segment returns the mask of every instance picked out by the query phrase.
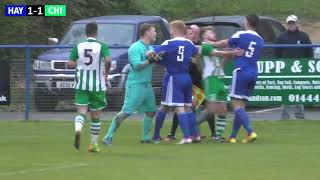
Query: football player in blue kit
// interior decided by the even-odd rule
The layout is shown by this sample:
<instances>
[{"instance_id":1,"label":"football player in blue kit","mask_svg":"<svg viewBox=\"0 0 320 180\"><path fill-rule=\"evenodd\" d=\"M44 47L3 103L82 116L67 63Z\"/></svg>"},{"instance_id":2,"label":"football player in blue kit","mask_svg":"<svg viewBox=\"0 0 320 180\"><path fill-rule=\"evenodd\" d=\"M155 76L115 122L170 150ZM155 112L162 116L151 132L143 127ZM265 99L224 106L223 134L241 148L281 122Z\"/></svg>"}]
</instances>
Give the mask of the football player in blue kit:
<instances>
[{"instance_id":1,"label":"football player in blue kit","mask_svg":"<svg viewBox=\"0 0 320 180\"><path fill-rule=\"evenodd\" d=\"M245 19L245 31L238 31L228 39L227 39L212 43L212 45L222 48L226 47L239 48L243 49L245 51L244 55L235 57L234 62L234 68L231 88L230 91L231 102L235 115L233 123L233 127L232 132L230 136L229 143L237 143L236 136L242 124L247 132L247 136L242 142L246 143L249 142L253 142L258 136L252 129L248 115L245 109L246 104L254 89L256 82L258 74L257 65L257 61L259 57L264 44L264 39L255 31L259 23L259 17L256 15L248 15Z\"/></svg>"},{"instance_id":2,"label":"football player in blue kit","mask_svg":"<svg viewBox=\"0 0 320 180\"><path fill-rule=\"evenodd\" d=\"M197 139L200 138L198 128L196 124L196 118L194 113L191 109L192 103L192 81L189 72L189 67L192 57L198 53L198 50L191 41L185 38L186 27L184 22L178 20L170 23L170 31L172 39L164 41L159 47L155 48L155 53L163 53L162 58L158 63L166 67L167 71L163 79L163 86L161 107L156 116L155 129L153 139L156 144L160 141L160 131L167 113L170 107L174 107L178 116L180 127L183 133L183 139L177 144L185 144L192 143L192 137Z\"/></svg>"}]
</instances>

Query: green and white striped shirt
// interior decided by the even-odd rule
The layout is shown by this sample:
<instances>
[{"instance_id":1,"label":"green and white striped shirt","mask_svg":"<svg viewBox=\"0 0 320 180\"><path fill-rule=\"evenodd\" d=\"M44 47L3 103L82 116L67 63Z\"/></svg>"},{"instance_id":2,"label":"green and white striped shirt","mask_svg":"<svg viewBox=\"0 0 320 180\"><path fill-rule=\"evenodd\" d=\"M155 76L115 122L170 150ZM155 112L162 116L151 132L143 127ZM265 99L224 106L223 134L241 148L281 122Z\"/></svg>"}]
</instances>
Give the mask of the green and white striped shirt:
<instances>
[{"instance_id":1,"label":"green and white striped shirt","mask_svg":"<svg viewBox=\"0 0 320 180\"><path fill-rule=\"evenodd\" d=\"M77 61L76 76L76 83L74 88L79 90L96 91L106 91L105 78L104 71L105 73L105 65L104 58L110 56L110 54L107 45L96 40L96 39L89 37L87 41L77 44L72 50L69 58L73 61Z\"/></svg>"},{"instance_id":2,"label":"green and white striped shirt","mask_svg":"<svg viewBox=\"0 0 320 180\"><path fill-rule=\"evenodd\" d=\"M202 61L203 69L202 78L205 79L209 76L215 76L219 78L223 79L225 75L224 70L221 64L222 59L219 57L211 56L211 52L215 51L215 48L211 45L207 43L202 43L201 48Z\"/></svg>"}]
</instances>

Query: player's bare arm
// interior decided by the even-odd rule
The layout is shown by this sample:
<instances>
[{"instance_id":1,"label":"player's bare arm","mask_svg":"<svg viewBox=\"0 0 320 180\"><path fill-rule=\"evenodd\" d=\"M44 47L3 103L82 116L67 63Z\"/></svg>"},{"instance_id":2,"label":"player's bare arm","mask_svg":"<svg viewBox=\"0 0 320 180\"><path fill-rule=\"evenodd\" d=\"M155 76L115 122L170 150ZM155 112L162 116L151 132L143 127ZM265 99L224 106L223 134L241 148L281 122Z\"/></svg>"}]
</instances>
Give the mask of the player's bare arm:
<instances>
[{"instance_id":1,"label":"player's bare arm","mask_svg":"<svg viewBox=\"0 0 320 180\"><path fill-rule=\"evenodd\" d=\"M223 40L214 42L212 42L214 41L208 42L215 47L221 48L225 48L228 47L228 39Z\"/></svg>"},{"instance_id":2,"label":"player's bare arm","mask_svg":"<svg viewBox=\"0 0 320 180\"><path fill-rule=\"evenodd\" d=\"M237 49L225 51L217 50L212 51L211 54L213 56L224 57L231 58L235 56L241 56L243 55L245 51L242 49L237 48Z\"/></svg>"},{"instance_id":3,"label":"player's bare arm","mask_svg":"<svg viewBox=\"0 0 320 180\"><path fill-rule=\"evenodd\" d=\"M111 60L112 60L110 56L104 58L105 64L105 79L107 82L108 75L110 70L111 64Z\"/></svg>"}]
</instances>

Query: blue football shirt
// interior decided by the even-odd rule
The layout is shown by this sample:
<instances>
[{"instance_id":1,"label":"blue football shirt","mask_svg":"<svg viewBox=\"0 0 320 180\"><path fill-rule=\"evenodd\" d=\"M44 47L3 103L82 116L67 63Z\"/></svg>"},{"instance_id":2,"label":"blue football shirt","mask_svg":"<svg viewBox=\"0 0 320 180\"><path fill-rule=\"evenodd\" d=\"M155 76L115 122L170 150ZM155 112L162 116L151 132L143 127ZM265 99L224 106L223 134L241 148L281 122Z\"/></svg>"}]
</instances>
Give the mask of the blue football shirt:
<instances>
[{"instance_id":1,"label":"blue football shirt","mask_svg":"<svg viewBox=\"0 0 320 180\"><path fill-rule=\"evenodd\" d=\"M229 47L240 48L244 50L245 50L245 52L243 56L241 56L235 57L235 69L238 68L244 69L248 71L257 73L257 61L260 56L260 54L264 44L264 40L263 39L257 32L249 30L245 30L247 31L239 31L229 38L228 41Z\"/></svg>"}]
</instances>

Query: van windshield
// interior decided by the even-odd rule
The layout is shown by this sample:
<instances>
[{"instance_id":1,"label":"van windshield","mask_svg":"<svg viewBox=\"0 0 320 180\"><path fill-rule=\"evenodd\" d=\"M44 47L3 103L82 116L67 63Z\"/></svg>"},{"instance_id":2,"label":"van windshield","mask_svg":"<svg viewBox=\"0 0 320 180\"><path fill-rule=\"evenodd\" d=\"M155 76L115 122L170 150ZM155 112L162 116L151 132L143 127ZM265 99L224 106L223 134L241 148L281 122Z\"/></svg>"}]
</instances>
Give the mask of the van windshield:
<instances>
[{"instance_id":1,"label":"van windshield","mask_svg":"<svg viewBox=\"0 0 320 180\"><path fill-rule=\"evenodd\" d=\"M105 43L109 45L112 45L129 46L133 43L134 39L134 25L132 24L98 24L98 35L97 40ZM67 32L61 42L61 45L74 45L82 41L86 41L85 26L86 24L82 23L84 24L73 24Z\"/></svg>"}]
</instances>

